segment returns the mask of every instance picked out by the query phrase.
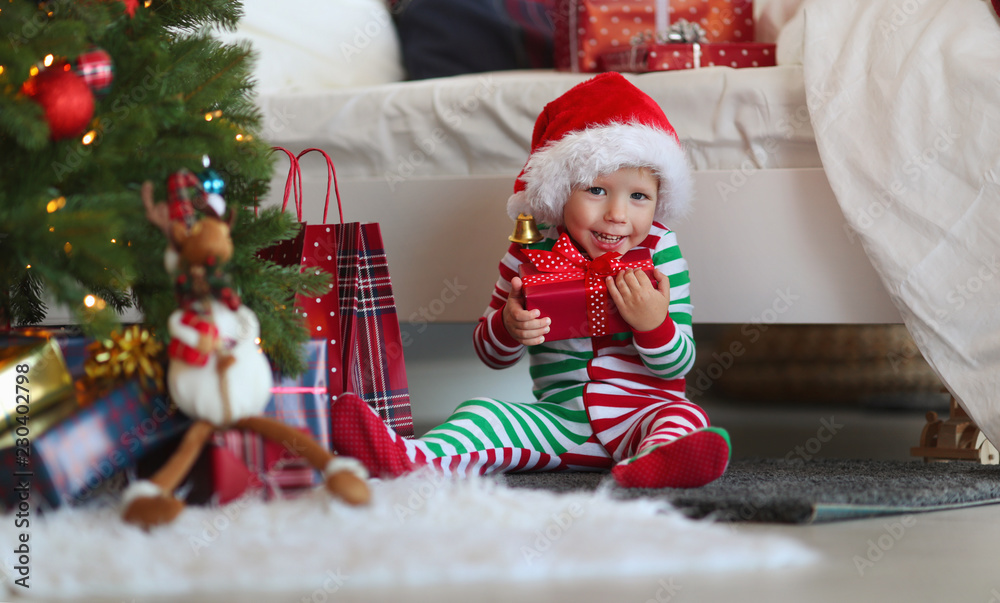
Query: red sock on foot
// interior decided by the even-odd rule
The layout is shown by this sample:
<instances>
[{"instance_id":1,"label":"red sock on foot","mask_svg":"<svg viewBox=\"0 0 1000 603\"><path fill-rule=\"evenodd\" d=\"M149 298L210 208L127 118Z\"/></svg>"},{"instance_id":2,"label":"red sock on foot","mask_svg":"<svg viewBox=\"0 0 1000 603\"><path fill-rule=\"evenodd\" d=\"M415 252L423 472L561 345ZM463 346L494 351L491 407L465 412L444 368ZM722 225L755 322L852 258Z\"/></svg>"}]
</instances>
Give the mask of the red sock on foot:
<instances>
[{"instance_id":1,"label":"red sock on foot","mask_svg":"<svg viewBox=\"0 0 1000 603\"><path fill-rule=\"evenodd\" d=\"M617 483L625 488L690 488L703 486L715 480L724 473L729 461L730 451L728 435L723 429L708 428L698 430L671 442L657 446L628 462L619 463L611 471Z\"/></svg>"},{"instance_id":2,"label":"red sock on foot","mask_svg":"<svg viewBox=\"0 0 1000 603\"><path fill-rule=\"evenodd\" d=\"M347 393L340 396L332 405L331 416L331 437L333 446L337 452L355 458L365 465L371 475L379 477L396 477L414 470L414 463L409 459L403 439L394 433L368 405L355 394Z\"/></svg>"}]
</instances>

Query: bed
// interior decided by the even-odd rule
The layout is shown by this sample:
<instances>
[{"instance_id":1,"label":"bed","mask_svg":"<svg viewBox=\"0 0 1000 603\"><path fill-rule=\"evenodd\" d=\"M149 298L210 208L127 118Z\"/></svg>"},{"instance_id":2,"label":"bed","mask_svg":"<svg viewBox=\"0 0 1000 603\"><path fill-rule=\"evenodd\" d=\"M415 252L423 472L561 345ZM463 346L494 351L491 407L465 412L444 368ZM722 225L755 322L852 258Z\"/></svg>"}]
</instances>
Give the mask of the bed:
<instances>
[{"instance_id":1,"label":"bed","mask_svg":"<svg viewBox=\"0 0 1000 603\"><path fill-rule=\"evenodd\" d=\"M843 2L758 0L754 15L783 18L758 24L778 41L778 67L737 70L725 67L627 76L659 102L678 132L696 170L696 207L691 216L673 225L691 268L696 323L749 323L906 324L934 369L993 441L1000 440L999 316L1000 278L995 278L996 213L992 167L996 112L977 100L996 92L975 79L969 54L975 46L975 60L996 61L996 16L987 2L954 0L941 3ZM299 62L280 59L283 80L262 87L260 101L270 142L297 150L315 146L327 150L336 162L347 219L382 223L401 321L473 322L480 316L512 224L503 207L526 157L532 124L543 105L588 75L539 70L494 72L418 81L399 81L398 74L371 81L377 70L361 64L377 58L392 64L392 31L382 18L368 16L352 31L376 34L352 39L367 46L343 65L363 79L335 87L313 87L287 75ZM323 164L306 160L305 186L317 197L326 178ZM907 186L937 176L925 191L906 186L887 197L885 184L894 185L893 174ZM966 22L943 17L959 12L976 20L970 31L957 31ZM963 138L939 139L957 119ZM321 220L319 204L306 208L309 222ZM956 194L963 200L956 205L932 202ZM986 128L959 117L963 111L977 116ZM955 89L962 103L944 103ZM932 151L933 161L920 162L919 154Z\"/></svg>"},{"instance_id":2,"label":"bed","mask_svg":"<svg viewBox=\"0 0 1000 603\"><path fill-rule=\"evenodd\" d=\"M467 322L479 318L495 276L494 269L513 226L504 209L515 177L525 162L533 123L543 105L589 75L540 70L490 72L426 80L345 86L297 86L286 72L282 85L265 85L259 100L269 142L295 150L318 146L330 153L335 161L347 219L382 223L401 319ZM801 64L756 69L706 68L697 70L627 76L659 102L677 130L696 170L697 206L691 217L674 225L692 269L697 321L705 323L893 323L901 320L855 237L847 227L823 171L809 119ZM305 186L316 199L327 176L319 156L304 163ZM323 219L319 202L307 207L306 219L314 222ZM280 173L267 203L279 203Z\"/></svg>"}]
</instances>

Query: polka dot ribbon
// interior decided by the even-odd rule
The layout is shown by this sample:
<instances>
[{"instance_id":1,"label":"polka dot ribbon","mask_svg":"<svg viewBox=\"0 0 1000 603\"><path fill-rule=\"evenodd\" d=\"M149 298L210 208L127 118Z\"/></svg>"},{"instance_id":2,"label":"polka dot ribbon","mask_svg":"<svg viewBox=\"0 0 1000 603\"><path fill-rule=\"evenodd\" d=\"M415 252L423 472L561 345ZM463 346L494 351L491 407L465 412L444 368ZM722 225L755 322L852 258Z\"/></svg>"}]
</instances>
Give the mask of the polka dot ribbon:
<instances>
[{"instance_id":1,"label":"polka dot ribbon","mask_svg":"<svg viewBox=\"0 0 1000 603\"><path fill-rule=\"evenodd\" d=\"M600 336L609 334L607 314L605 278L626 269L640 268L646 270L652 270L654 266L650 258L637 261L622 262L620 253L609 252L593 260L587 260L585 256L577 250L567 234L563 233L553 247L552 251L523 249L533 266L542 274L531 274L522 276L522 286L548 284L583 279L587 297L587 316L591 336Z\"/></svg>"}]
</instances>

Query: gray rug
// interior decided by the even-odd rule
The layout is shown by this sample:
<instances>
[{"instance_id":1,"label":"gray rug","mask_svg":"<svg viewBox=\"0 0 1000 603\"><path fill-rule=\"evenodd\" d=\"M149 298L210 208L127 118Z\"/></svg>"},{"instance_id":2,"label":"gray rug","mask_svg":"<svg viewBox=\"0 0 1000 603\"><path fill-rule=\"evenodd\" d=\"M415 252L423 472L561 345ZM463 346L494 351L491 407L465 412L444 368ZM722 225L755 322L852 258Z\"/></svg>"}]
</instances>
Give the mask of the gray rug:
<instances>
[{"instance_id":1,"label":"gray rug","mask_svg":"<svg viewBox=\"0 0 1000 603\"><path fill-rule=\"evenodd\" d=\"M733 461L723 477L704 487L695 489L625 489L617 487L608 473L548 473L508 475L504 477L509 486L557 491L588 490L606 486L615 498L663 497L690 517L714 519L720 521L745 521L791 523L812 523L877 516L953 509L1000 502L1000 466L986 466L965 462L938 463L829 459L808 461L777 459L745 459Z\"/></svg>"}]
</instances>

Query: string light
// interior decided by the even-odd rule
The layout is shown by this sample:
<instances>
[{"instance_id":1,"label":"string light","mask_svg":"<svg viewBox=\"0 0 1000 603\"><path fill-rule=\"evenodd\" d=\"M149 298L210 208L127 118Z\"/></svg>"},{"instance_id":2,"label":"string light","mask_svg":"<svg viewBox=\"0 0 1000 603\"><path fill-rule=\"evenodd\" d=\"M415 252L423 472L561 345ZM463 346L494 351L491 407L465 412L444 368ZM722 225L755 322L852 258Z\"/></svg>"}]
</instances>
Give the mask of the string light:
<instances>
[{"instance_id":1,"label":"string light","mask_svg":"<svg viewBox=\"0 0 1000 603\"><path fill-rule=\"evenodd\" d=\"M85 307L91 309L100 311L106 308L106 302L102 299L92 294L85 295L83 302Z\"/></svg>"},{"instance_id":2,"label":"string light","mask_svg":"<svg viewBox=\"0 0 1000 603\"><path fill-rule=\"evenodd\" d=\"M206 113L205 116L205 120L209 122L212 121L213 117L211 113Z\"/></svg>"},{"instance_id":3,"label":"string light","mask_svg":"<svg viewBox=\"0 0 1000 603\"><path fill-rule=\"evenodd\" d=\"M238 141L242 141L244 137L243 138L243 134L237 134L234 138ZM0 68L0 73L2 73L2 68Z\"/></svg>"},{"instance_id":4,"label":"string light","mask_svg":"<svg viewBox=\"0 0 1000 603\"><path fill-rule=\"evenodd\" d=\"M54 55L50 54L49 54L44 57L43 63L45 67L50 67L52 64L54 60Z\"/></svg>"},{"instance_id":5,"label":"string light","mask_svg":"<svg viewBox=\"0 0 1000 603\"><path fill-rule=\"evenodd\" d=\"M38 67L32 66L29 70L29 74L32 76L36 76L39 72L39 71Z\"/></svg>"},{"instance_id":6,"label":"string light","mask_svg":"<svg viewBox=\"0 0 1000 603\"><path fill-rule=\"evenodd\" d=\"M148 8L147 9L152 5L152 0L145 0L144 4L144 8Z\"/></svg>"},{"instance_id":7,"label":"string light","mask_svg":"<svg viewBox=\"0 0 1000 603\"><path fill-rule=\"evenodd\" d=\"M26 269L31 269L32 265L31 264L27 264L29 265L26 265Z\"/></svg>"},{"instance_id":8,"label":"string light","mask_svg":"<svg viewBox=\"0 0 1000 603\"><path fill-rule=\"evenodd\" d=\"M72 245L70 242L66 242L63 248L65 253L69 254L72 250Z\"/></svg>"},{"instance_id":9,"label":"string light","mask_svg":"<svg viewBox=\"0 0 1000 603\"><path fill-rule=\"evenodd\" d=\"M87 132L82 139L82 143L85 145L88 145L92 143L96 137L96 131L92 130Z\"/></svg>"},{"instance_id":10,"label":"string light","mask_svg":"<svg viewBox=\"0 0 1000 603\"><path fill-rule=\"evenodd\" d=\"M4 72L4 66L2 65L0 65L0 74L1 76Z\"/></svg>"},{"instance_id":11,"label":"string light","mask_svg":"<svg viewBox=\"0 0 1000 603\"><path fill-rule=\"evenodd\" d=\"M66 203L66 198L63 196L52 200L47 203L47 213L53 213L64 207ZM50 231L54 230L51 227Z\"/></svg>"},{"instance_id":12,"label":"string light","mask_svg":"<svg viewBox=\"0 0 1000 603\"><path fill-rule=\"evenodd\" d=\"M116 244L116 239L114 238L112 238L111 241L112 244Z\"/></svg>"}]
</instances>

